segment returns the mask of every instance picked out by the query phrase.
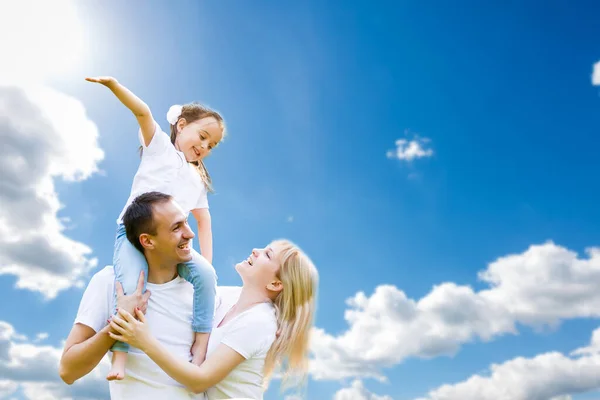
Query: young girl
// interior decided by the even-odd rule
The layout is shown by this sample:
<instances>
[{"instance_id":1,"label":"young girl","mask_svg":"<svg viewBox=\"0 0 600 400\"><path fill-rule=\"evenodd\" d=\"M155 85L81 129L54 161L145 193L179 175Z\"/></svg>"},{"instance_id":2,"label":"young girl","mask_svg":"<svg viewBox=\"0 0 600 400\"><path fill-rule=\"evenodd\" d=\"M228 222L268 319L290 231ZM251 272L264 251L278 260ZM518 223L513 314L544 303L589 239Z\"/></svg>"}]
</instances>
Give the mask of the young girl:
<instances>
[{"instance_id":1,"label":"young girl","mask_svg":"<svg viewBox=\"0 0 600 400\"><path fill-rule=\"evenodd\" d=\"M207 191L212 191L210 177L202 161L223 138L225 131L223 118L216 112L195 103L172 107L166 115L171 127L170 139L159 127L146 104L112 77L96 77L85 80L106 86L135 116L140 127L139 133L142 153L140 165L134 178L130 195L117 221L117 232L113 259L116 281L120 282L126 294L135 291L140 272L144 271L144 292L148 268L141 245L134 247L127 239L122 220L124 212L134 198L145 192L158 191L172 195L180 206L187 212L191 211L198 223L198 234L201 253L212 265L212 243L211 220L208 208ZM195 340L191 350L193 364L200 365L204 360L213 319L216 288L216 275L214 271L192 261L178 265L178 273L194 286L193 315L192 327L195 333ZM112 367L107 376L108 380L120 380L124 378L126 361L129 345L118 341L113 347Z\"/></svg>"}]
</instances>

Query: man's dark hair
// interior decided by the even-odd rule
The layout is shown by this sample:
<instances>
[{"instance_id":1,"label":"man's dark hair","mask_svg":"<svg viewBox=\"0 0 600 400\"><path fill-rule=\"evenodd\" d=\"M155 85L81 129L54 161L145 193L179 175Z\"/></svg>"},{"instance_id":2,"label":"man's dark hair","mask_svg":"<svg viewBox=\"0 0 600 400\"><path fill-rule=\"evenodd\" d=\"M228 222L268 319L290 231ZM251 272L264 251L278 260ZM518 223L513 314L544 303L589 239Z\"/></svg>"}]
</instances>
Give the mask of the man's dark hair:
<instances>
[{"instance_id":1,"label":"man's dark hair","mask_svg":"<svg viewBox=\"0 0 600 400\"><path fill-rule=\"evenodd\" d=\"M139 240L140 235L144 233L156 235L156 225L153 218L153 206L159 204L167 202L171 200L172 196L159 192L148 192L141 195L137 196L127 208L123 216L123 223L125 227L127 239L144 255L144 249Z\"/></svg>"}]
</instances>

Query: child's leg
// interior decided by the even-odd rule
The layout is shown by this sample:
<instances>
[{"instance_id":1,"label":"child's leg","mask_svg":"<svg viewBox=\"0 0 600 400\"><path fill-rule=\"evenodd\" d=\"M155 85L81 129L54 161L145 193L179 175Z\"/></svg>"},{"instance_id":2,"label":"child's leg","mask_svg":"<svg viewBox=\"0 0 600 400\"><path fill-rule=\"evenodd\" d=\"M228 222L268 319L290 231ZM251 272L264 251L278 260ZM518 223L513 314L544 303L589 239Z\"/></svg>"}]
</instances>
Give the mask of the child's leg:
<instances>
[{"instance_id":1,"label":"child's leg","mask_svg":"<svg viewBox=\"0 0 600 400\"><path fill-rule=\"evenodd\" d=\"M136 290L140 272L144 270L144 293L146 289L146 283L148 268L146 260L142 253L133 246L126 238L125 229L123 225L119 225L116 238L113 258L113 262L115 273L115 280L120 282L123 288L125 294L130 294ZM112 364L111 368L107 376L107 380L119 380L124 378L127 353L129 349L129 345L122 342L116 342L111 349L113 351ZM113 314L116 314L116 289L114 292L114 299Z\"/></svg>"},{"instance_id":2,"label":"child's leg","mask_svg":"<svg viewBox=\"0 0 600 400\"><path fill-rule=\"evenodd\" d=\"M193 309L193 318L192 327L195 333L195 340L192 349L192 362L199 366L205 359L209 335L212 329L216 291L216 284L217 278L216 273L212 265L196 251L192 250L192 260L188 262L179 264L178 269L179 275L192 284L194 288Z\"/></svg>"}]
</instances>

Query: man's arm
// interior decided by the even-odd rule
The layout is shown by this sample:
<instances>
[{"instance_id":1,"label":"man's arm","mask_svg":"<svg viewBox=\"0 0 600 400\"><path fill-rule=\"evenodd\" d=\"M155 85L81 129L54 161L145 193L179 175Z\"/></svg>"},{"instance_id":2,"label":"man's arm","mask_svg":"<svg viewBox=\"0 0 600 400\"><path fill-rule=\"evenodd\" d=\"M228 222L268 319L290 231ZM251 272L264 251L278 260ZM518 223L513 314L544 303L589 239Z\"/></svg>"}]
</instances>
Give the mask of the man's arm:
<instances>
[{"instance_id":1,"label":"man's arm","mask_svg":"<svg viewBox=\"0 0 600 400\"><path fill-rule=\"evenodd\" d=\"M110 328L109 324L100 331L96 333L92 328L80 323L76 323L73 327L66 341L64 350L60 361L59 370L59 374L62 380L69 385L91 372L100 362L106 353L116 341L108 336L108 332Z\"/></svg>"},{"instance_id":2,"label":"man's arm","mask_svg":"<svg viewBox=\"0 0 600 400\"><path fill-rule=\"evenodd\" d=\"M75 323L66 341L64 349L59 366L59 374L62 380L69 385L91 372L100 362L106 353L116 341L107 334L111 329L109 325L105 325L98 331L83 323ZM142 271L139 278L136 291L130 295L125 296L122 287L119 282L116 283L117 299L117 307L132 311L137 307L145 314L150 291L148 290L143 294L144 275ZM83 308L98 307L108 307L99 302L90 304L98 299L90 294L98 290L105 292L106 288L98 287L93 279L86 291L82 300Z\"/></svg>"}]
</instances>

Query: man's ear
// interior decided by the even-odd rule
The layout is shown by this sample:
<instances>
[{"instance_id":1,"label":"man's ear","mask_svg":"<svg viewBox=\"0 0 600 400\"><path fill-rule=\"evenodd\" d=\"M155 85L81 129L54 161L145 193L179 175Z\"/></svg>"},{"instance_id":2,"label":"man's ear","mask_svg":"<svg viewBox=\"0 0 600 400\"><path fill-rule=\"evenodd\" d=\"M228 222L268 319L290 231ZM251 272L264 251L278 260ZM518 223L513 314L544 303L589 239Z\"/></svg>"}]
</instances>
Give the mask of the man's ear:
<instances>
[{"instance_id":1,"label":"man's ear","mask_svg":"<svg viewBox=\"0 0 600 400\"><path fill-rule=\"evenodd\" d=\"M139 236L140 245L141 244L144 249L150 249L148 250L154 249L154 242L152 238L149 234L144 233Z\"/></svg>"},{"instance_id":2,"label":"man's ear","mask_svg":"<svg viewBox=\"0 0 600 400\"><path fill-rule=\"evenodd\" d=\"M281 281L280 280L277 280L273 281L266 286L267 290L274 292L279 292L283 289L283 285Z\"/></svg>"}]
</instances>

